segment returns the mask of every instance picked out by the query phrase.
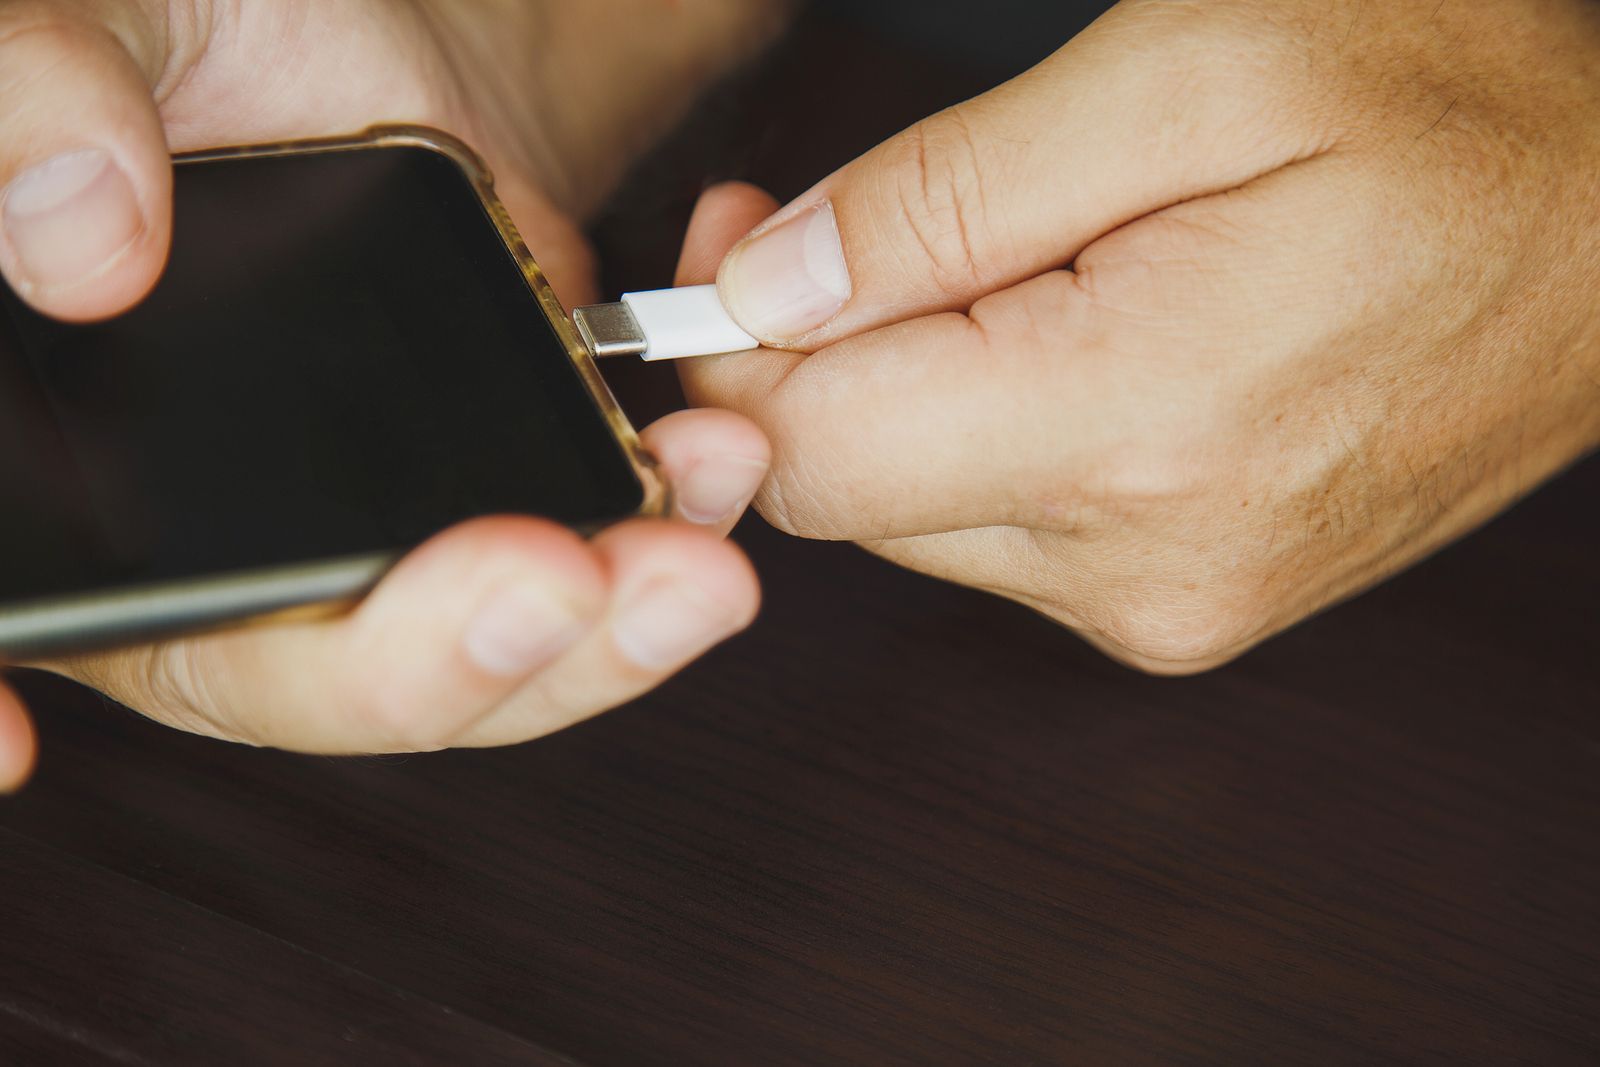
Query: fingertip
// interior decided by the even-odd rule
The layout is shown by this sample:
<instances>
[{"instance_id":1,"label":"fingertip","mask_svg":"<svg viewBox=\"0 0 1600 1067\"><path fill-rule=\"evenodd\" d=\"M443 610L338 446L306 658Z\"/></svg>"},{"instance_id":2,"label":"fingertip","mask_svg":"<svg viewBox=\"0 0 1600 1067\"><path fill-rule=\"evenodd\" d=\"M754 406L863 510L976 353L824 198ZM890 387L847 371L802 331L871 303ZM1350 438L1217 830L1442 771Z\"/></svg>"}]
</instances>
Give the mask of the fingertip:
<instances>
[{"instance_id":1,"label":"fingertip","mask_svg":"<svg viewBox=\"0 0 1600 1067\"><path fill-rule=\"evenodd\" d=\"M682 583L694 589L699 597L717 609L724 631L717 640L746 628L756 618L761 602L760 582L752 563L739 547L707 530L680 523L643 519L616 525L597 535L593 542L612 575L614 615L625 611L627 603L640 591L664 581Z\"/></svg>"},{"instance_id":2,"label":"fingertip","mask_svg":"<svg viewBox=\"0 0 1600 1067\"><path fill-rule=\"evenodd\" d=\"M598 612L604 602L606 581L603 569L585 540L569 527L545 518L515 515L498 515L469 520L433 536L402 559L367 600L370 605L397 593L409 593L412 587L429 588L459 584L475 574L492 576L503 569L521 572L531 571L549 579L581 611Z\"/></svg>"},{"instance_id":3,"label":"fingertip","mask_svg":"<svg viewBox=\"0 0 1600 1067\"><path fill-rule=\"evenodd\" d=\"M383 665L392 676L412 675L416 693L431 692L447 717L487 703L489 697L549 662L596 625L607 609L609 582L603 560L575 531L549 520L525 516L492 516L466 522L435 536L402 559L358 608L341 642L341 652L352 662ZM414 718L417 701L397 699L391 702L396 716Z\"/></svg>"},{"instance_id":4,"label":"fingertip","mask_svg":"<svg viewBox=\"0 0 1600 1067\"><path fill-rule=\"evenodd\" d=\"M93 18L41 5L8 12L0 24L0 63L18 92L0 119L0 272L22 299L41 312L67 321L92 321L120 313L135 304L153 287L167 255L171 214L171 165L161 122L143 70L120 40Z\"/></svg>"},{"instance_id":5,"label":"fingertip","mask_svg":"<svg viewBox=\"0 0 1600 1067\"><path fill-rule=\"evenodd\" d=\"M3 272L15 292L34 309L48 316L68 323L91 323L114 317L135 307L152 289L159 277L165 256L164 240L157 249L156 241L140 241L142 247L113 256L104 270L91 272L76 283L55 287L45 287L34 284L13 265L14 257L9 257Z\"/></svg>"},{"instance_id":6,"label":"fingertip","mask_svg":"<svg viewBox=\"0 0 1600 1067\"><path fill-rule=\"evenodd\" d=\"M132 177L130 164L115 148L74 147L22 162L0 194L0 267L14 291L38 311L65 321L83 322L103 319L125 311L144 297L155 284L166 258L170 220L170 178L164 174Z\"/></svg>"},{"instance_id":7,"label":"fingertip","mask_svg":"<svg viewBox=\"0 0 1600 1067\"><path fill-rule=\"evenodd\" d=\"M643 443L671 474L681 467L711 454L732 453L763 461L770 459L771 447L764 433L754 421L736 412L717 408L692 408L674 412L659 419L640 432Z\"/></svg>"},{"instance_id":8,"label":"fingertip","mask_svg":"<svg viewBox=\"0 0 1600 1067\"><path fill-rule=\"evenodd\" d=\"M603 616L608 599L608 578L601 557L574 531L550 520L524 516L491 516L466 522L436 535L402 559L358 608L345 633L341 652L352 662L384 662L395 672L418 672L437 678L442 667L463 692L492 691L537 669L583 635ZM412 717L410 702L394 701L397 716ZM440 706L454 706L457 701L443 700Z\"/></svg>"},{"instance_id":9,"label":"fingertip","mask_svg":"<svg viewBox=\"0 0 1600 1067\"><path fill-rule=\"evenodd\" d=\"M37 740L30 718L17 695L5 684L0 682L0 793L11 794L19 790L31 775L36 760Z\"/></svg>"},{"instance_id":10,"label":"fingertip","mask_svg":"<svg viewBox=\"0 0 1600 1067\"><path fill-rule=\"evenodd\" d=\"M779 202L760 188L745 182L729 181L710 186L702 194L690 219L676 274L676 286L715 282L723 258L748 232L778 209Z\"/></svg>"},{"instance_id":11,"label":"fingertip","mask_svg":"<svg viewBox=\"0 0 1600 1067\"><path fill-rule=\"evenodd\" d=\"M543 734L632 697L750 623L760 602L754 571L740 550L709 532L685 524L653 519L629 521L607 529L583 545L607 595L601 613L581 635L514 678L507 672L483 685L482 670L439 672L428 665L438 660L437 648L399 634L394 640L413 643L403 649L398 681L392 675L387 684L393 699L367 705L391 749L510 743ZM458 530L451 547L462 550L473 541L533 549L557 542L534 536L533 521L490 520ZM485 600L475 591L458 591L455 599L481 608ZM445 632L462 632L457 622Z\"/></svg>"},{"instance_id":12,"label":"fingertip","mask_svg":"<svg viewBox=\"0 0 1600 1067\"><path fill-rule=\"evenodd\" d=\"M744 182L725 182L705 189L688 226L675 284L684 285L717 282L727 256L746 236L780 207L777 201L762 189ZM801 357L769 349L679 361L677 371L692 404L720 407L725 406L755 410L741 402L760 396L763 387L781 379Z\"/></svg>"},{"instance_id":13,"label":"fingertip","mask_svg":"<svg viewBox=\"0 0 1600 1067\"><path fill-rule=\"evenodd\" d=\"M740 180L727 180L710 184L702 191L699 206L713 207L720 212L741 212L748 214L759 212L763 218L773 214L781 203L766 190L753 183Z\"/></svg>"},{"instance_id":14,"label":"fingertip","mask_svg":"<svg viewBox=\"0 0 1600 1067\"><path fill-rule=\"evenodd\" d=\"M478 746L514 743L540 736L638 696L752 622L759 608L760 592L753 567L737 547L705 529L659 519L639 519L618 524L597 534L592 543L609 576L611 599L605 622L495 713L456 737L456 743Z\"/></svg>"},{"instance_id":15,"label":"fingertip","mask_svg":"<svg viewBox=\"0 0 1600 1067\"><path fill-rule=\"evenodd\" d=\"M674 514L680 519L726 533L737 521L765 479L771 460L771 445L756 423L734 412L712 408L696 408L672 413L648 427L640 436L648 449L657 457L673 490Z\"/></svg>"},{"instance_id":16,"label":"fingertip","mask_svg":"<svg viewBox=\"0 0 1600 1067\"><path fill-rule=\"evenodd\" d=\"M520 516L493 516L467 522L435 536L402 559L328 640L317 641L304 658L327 692L297 702L302 710L271 741L288 747L340 751L421 751L444 747L582 640L601 622L609 602L607 570L598 553L573 531L549 520ZM345 708L337 720L322 716L316 738L306 720L318 703Z\"/></svg>"}]
</instances>

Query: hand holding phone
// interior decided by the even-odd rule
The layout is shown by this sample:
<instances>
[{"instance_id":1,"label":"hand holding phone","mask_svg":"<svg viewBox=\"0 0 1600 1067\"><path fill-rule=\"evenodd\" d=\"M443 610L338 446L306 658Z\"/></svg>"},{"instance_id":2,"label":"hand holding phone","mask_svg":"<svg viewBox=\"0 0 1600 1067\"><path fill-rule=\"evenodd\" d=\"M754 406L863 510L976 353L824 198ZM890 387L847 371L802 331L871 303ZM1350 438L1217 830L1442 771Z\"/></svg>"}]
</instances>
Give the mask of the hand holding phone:
<instances>
[{"instance_id":1,"label":"hand holding phone","mask_svg":"<svg viewBox=\"0 0 1600 1067\"><path fill-rule=\"evenodd\" d=\"M338 141L211 153L180 162L174 252L160 285L139 308L96 325L55 324L0 289L0 493L13 519L0 537L0 648L91 684L155 718L213 736L315 752L370 752L509 743L548 732L636 695L751 619L758 594L747 562L721 539L763 477L768 445L744 419L719 411L680 411L645 431L640 450L525 250L463 147L431 132L405 129ZM327 615L321 601L358 595L407 543L454 522L395 566L355 612L96 652L75 649L297 606ZM33 743L19 706L0 691L0 783L25 775ZM660 475L677 488L675 522L658 518ZM656 470L632 458L654 453Z\"/></svg>"},{"instance_id":2,"label":"hand holding phone","mask_svg":"<svg viewBox=\"0 0 1600 1067\"><path fill-rule=\"evenodd\" d=\"M126 311L156 282L167 252L172 200L168 150L345 133L384 119L420 121L470 137L496 171L498 193L564 300L578 304L594 297L590 254L568 213L599 194L640 136L617 120L650 112L629 102L642 92L667 116L695 89L688 78L667 86L650 68L697 50L704 60L685 66L715 77L726 27L673 12L630 20L637 39L610 70L574 50L552 54L544 6L486 8L377 2L307 5L295 0L227 4L37 1L0 9L0 271L31 307L61 320L90 321ZM342 617L174 640L106 653L59 656L49 664L166 723L214 735L317 751L361 751L512 740L550 730L646 689L672 669L645 653L644 632L673 635L684 658L754 612L756 588L742 555L718 539L759 481L768 446L748 423L717 412L688 412L669 417L639 435L677 491L675 516L701 522L626 521L587 541L546 519L488 518L443 532L401 562L357 610ZM545 666L504 673L518 649L502 650L499 672L480 665L494 627L471 628L490 606L490 588L575 613L576 640L564 653L544 645ZM35 752L31 726L15 695L0 679L0 790L25 779ZM609 112L565 83L577 62L611 93ZM675 625L672 592L692 589ZM581 143L563 143L561 131L582 131ZM0 559L0 568L25 568L27 559Z\"/></svg>"},{"instance_id":3,"label":"hand holding phone","mask_svg":"<svg viewBox=\"0 0 1600 1067\"><path fill-rule=\"evenodd\" d=\"M161 721L218 737L316 752L372 752L508 743L545 733L636 695L750 620L758 594L747 562L721 538L764 474L768 445L746 420L721 412L678 412L635 440L470 153L447 137L408 127L358 138L202 154L179 162L174 248L160 284L138 308L97 324L54 323L0 285L0 502L10 517L0 541L0 652L81 679ZM32 733L13 695L0 688L0 787L21 780L32 760ZM275 612L277 625L127 646L128 640ZM352 598L389 572L352 614L328 619L326 602ZM677 523L660 519L663 476L677 487ZM452 523L395 566L397 552Z\"/></svg>"},{"instance_id":4,"label":"hand holding phone","mask_svg":"<svg viewBox=\"0 0 1600 1067\"><path fill-rule=\"evenodd\" d=\"M745 421L725 413L688 411L668 416L641 434L669 479L720 479L729 512L720 522L702 526L679 518L627 520L588 539L551 520L507 515L480 519L449 529L407 555L353 611L342 616L210 633L101 653L67 656L37 664L89 684L150 717L178 728L244 743L323 753L395 752L509 744L540 736L636 697L751 620L760 597L752 570L740 551L722 538L751 492L722 474L730 464L756 472L767 445ZM0 685L0 782L13 789L27 774L32 758L32 735L19 702ZM715 507L715 485L700 498Z\"/></svg>"}]
</instances>

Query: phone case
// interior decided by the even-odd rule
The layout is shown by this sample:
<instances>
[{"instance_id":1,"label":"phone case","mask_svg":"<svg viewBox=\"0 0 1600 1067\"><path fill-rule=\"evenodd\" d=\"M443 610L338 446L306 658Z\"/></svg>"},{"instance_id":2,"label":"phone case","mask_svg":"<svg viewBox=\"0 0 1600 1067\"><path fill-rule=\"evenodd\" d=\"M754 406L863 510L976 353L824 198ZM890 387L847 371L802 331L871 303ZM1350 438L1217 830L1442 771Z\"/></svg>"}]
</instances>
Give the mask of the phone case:
<instances>
[{"instance_id":1,"label":"phone case","mask_svg":"<svg viewBox=\"0 0 1600 1067\"><path fill-rule=\"evenodd\" d=\"M353 557L326 559L161 584L80 594L0 608L0 665L40 660L73 652L90 651L149 638L221 627L331 616L349 608L405 553L401 550ZM348 151L388 145L422 146L447 156L462 168L564 347L596 407L627 456L643 488L643 502L635 515L660 515L669 509L668 487L599 372L593 360L494 191L491 173L472 149L453 136L428 127L385 124L351 136L210 149L173 156L175 166L226 158Z\"/></svg>"}]
</instances>

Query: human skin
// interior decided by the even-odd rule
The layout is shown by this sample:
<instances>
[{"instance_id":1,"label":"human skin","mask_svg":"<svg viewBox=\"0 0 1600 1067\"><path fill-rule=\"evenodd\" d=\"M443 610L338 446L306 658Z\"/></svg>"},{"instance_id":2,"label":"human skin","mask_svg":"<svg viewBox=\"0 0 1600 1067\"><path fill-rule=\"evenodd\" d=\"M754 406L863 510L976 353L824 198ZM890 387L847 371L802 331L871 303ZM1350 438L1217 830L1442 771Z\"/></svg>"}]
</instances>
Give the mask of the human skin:
<instances>
[{"instance_id":1,"label":"human skin","mask_svg":"<svg viewBox=\"0 0 1600 1067\"><path fill-rule=\"evenodd\" d=\"M0 272L27 301L66 320L99 319L130 307L154 284L166 255L171 217L169 151L353 132L379 122L425 123L460 135L486 157L508 209L560 295L570 303L593 296L592 259L577 227L639 148L663 130L729 62L752 53L781 26L787 5L777 0L617 0L604 6L528 0L0 0ZM765 473L768 445L749 421L726 412L686 412L667 417L642 433L678 492L675 519L625 522L587 541L549 521L512 516L481 519L441 534L406 558L354 612L339 619L209 635L45 664L170 725L231 740L315 752L374 752L511 743L546 733L638 695L752 619L759 593L747 560L723 538ZM35 735L15 692L0 684L0 790L18 787L34 763ZM604 15L606 50L598 59L590 47Z\"/></svg>"},{"instance_id":2,"label":"human skin","mask_svg":"<svg viewBox=\"0 0 1600 1067\"><path fill-rule=\"evenodd\" d=\"M805 537L849 539L910 568L1008 596L1044 613L1120 660L1156 673L1188 673L1223 663L1283 628L1395 572L1481 523L1600 442L1600 5L1574 0L1277 0L1125 1L1038 67L986 94L928 119L831 175L784 209L748 185L710 189L695 215L681 281L718 279L724 301L749 332L782 349L688 362L681 370L691 401L744 412L769 433L775 461L756 506L776 527Z\"/></svg>"}]
</instances>

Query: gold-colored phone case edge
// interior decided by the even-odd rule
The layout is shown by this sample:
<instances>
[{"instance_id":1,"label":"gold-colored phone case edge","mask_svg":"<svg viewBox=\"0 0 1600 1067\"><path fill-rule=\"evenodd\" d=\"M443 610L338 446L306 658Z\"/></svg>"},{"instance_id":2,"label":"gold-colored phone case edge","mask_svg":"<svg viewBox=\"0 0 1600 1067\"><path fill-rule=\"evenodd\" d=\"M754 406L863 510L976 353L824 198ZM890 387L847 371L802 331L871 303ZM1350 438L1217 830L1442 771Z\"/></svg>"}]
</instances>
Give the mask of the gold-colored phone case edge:
<instances>
[{"instance_id":1,"label":"gold-colored phone case edge","mask_svg":"<svg viewBox=\"0 0 1600 1067\"><path fill-rule=\"evenodd\" d=\"M411 545L393 551L306 562L112 590L59 596L0 606L0 666L124 644L148 638L332 616L352 606ZM354 135L213 148L173 155L174 165L237 158L321 153L387 146L423 147L448 157L461 168L564 347L589 396L622 449L642 487L641 507L626 517L664 515L670 506L669 488L607 384L493 188L492 175L480 157L463 141L443 131L416 125L378 125ZM605 524L578 527L586 536Z\"/></svg>"}]
</instances>

